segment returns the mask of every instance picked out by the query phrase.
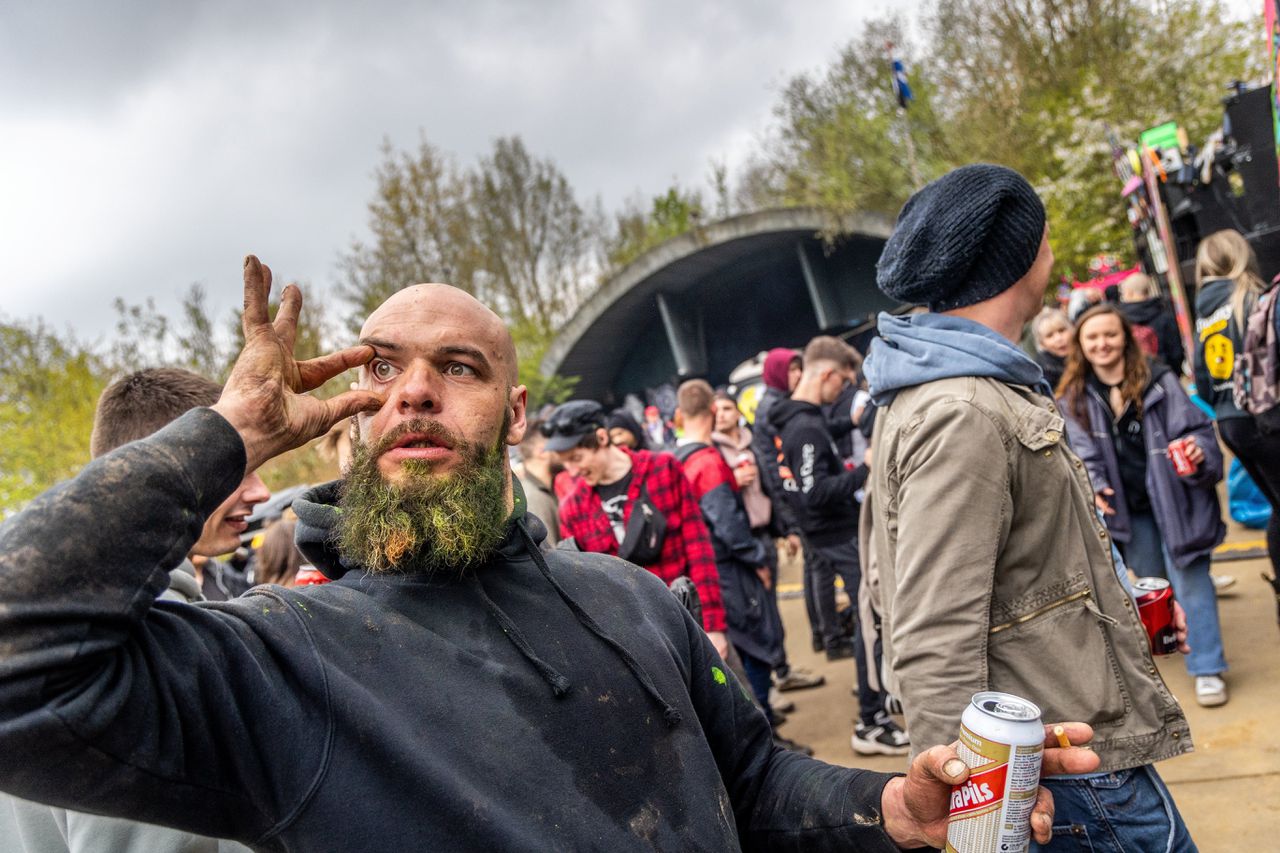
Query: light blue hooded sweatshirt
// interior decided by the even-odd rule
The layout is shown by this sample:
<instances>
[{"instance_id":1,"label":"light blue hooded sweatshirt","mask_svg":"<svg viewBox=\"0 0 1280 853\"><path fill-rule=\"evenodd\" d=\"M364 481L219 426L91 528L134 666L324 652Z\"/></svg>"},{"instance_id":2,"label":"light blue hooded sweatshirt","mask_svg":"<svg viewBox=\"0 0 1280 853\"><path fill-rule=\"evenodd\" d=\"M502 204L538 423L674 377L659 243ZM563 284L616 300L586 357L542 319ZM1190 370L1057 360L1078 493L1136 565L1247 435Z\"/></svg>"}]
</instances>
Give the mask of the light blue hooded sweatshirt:
<instances>
[{"instance_id":1,"label":"light blue hooded sweatshirt","mask_svg":"<svg viewBox=\"0 0 1280 853\"><path fill-rule=\"evenodd\" d=\"M882 407L892 401L898 390L941 379L962 376L990 377L1008 384L1030 387L1052 398L1052 392L1039 365L1018 346L993 330L975 321L948 315L929 313L901 317L882 312L878 319L879 337L872 341L864 366L864 373L874 402Z\"/></svg>"}]
</instances>

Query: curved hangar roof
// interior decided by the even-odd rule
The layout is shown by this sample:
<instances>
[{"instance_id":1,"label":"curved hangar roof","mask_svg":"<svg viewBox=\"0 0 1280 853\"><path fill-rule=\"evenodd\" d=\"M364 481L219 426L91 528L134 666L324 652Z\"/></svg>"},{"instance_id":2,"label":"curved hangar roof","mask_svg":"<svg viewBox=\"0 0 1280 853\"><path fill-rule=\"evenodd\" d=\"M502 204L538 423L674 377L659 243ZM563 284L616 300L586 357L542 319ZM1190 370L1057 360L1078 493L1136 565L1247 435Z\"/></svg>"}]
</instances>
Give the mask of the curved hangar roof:
<instances>
[{"instance_id":1,"label":"curved hangar roof","mask_svg":"<svg viewBox=\"0 0 1280 853\"><path fill-rule=\"evenodd\" d=\"M698 227L645 253L608 280L590 297L554 340L542 363L543 373L580 377L575 395L617 404L628 392L640 393L666 382L701 376L715 384L725 382L734 366L773 346L801 346L815 334L843 332L864 324L880 311L898 307L875 287L875 264L893 225L887 217L868 213L840 218L814 208L782 208L741 215ZM824 243L820 233L839 234L834 243Z\"/></svg>"}]
</instances>

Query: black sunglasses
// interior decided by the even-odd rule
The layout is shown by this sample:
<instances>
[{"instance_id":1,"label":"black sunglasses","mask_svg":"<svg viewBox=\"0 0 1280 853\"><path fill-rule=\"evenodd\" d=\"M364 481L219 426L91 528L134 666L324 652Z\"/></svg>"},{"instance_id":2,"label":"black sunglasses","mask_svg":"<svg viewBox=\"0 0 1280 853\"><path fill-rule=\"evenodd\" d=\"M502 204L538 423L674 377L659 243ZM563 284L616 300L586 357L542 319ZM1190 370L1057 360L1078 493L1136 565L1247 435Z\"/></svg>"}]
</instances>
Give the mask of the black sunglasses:
<instances>
[{"instance_id":1,"label":"black sunglasses","mask_svg":"<svg viewBox=\"0 0 1280 853\"><path fill-rule=\"evenodd\" d=\"M589 401L571 401L556 408L540 426L540 431L543 436L549 438L556 436L574 436L583 435L605 426L605 417L603 409L599 404Z\"/></svg>"}]
</instances>

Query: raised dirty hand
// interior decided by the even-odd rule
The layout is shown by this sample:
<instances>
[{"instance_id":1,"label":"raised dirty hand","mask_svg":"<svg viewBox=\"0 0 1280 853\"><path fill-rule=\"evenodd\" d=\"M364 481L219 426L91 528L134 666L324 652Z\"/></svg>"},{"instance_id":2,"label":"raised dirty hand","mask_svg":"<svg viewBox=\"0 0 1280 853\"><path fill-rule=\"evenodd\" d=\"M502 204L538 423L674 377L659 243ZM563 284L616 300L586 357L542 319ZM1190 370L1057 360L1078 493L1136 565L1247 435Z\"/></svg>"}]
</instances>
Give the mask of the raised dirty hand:
<instances>
[{"instance_id":1,"label":"raised dirty hand","mask_svg":"<svg viewBox=\"0 0 1280 853\"><path fill-rule=\"evenodd\" d=\"M275 321L270 320L268 305L272 279L271 270L251 254L244 261L244 297L243 328L245 344L235 363L218 402L212 407L240 433L245 447L248 471L254 470L265 461L326 433L338 420L381 407L384 397L370 390L351 390L324 401L308 394L333 377L369 361L375 353L370 346L358 346L300 362L293 355L302 298L299 288L291 283L284 289Z\"/></svg>"}]
</instances>

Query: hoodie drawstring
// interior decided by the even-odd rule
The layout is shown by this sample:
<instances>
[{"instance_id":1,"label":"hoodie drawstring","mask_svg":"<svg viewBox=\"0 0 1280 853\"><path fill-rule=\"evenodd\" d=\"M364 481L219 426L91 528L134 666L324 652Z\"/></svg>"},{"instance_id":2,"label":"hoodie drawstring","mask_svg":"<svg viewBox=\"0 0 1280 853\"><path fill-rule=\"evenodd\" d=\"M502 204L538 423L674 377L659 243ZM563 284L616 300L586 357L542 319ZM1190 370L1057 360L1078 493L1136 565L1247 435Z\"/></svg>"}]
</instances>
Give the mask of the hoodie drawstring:
<instances>
[{"instance_id":1,"label":"hoodie drawstring","mask_svg":"<svg viewBox=\"0 0 1280 853\"><path fill-rule=\"evenodd\" d=\"M525 526L524 518L516 523L527 549L544 577L583 626L612 649L621 659L645 692L662 709L664 722L669 726L674 726L682 720L682 714L660 694L649 675L628 650L602 629L599 625L569 594L553 577L539 547ZM547 666L520 645L524 641L513 625L508 629L509 620L489 601L495 616L513 641L536 667Z\"/></svg>"},{"instance_id":2,"label":"hoodie drawstring","mask_svg":"<svg viewBox=\"0 0 1280 853\"><path fill-rule=\"evenodd\" d=\"M567 693L571 685L568 679L539 657L534 651L526 639L509 617L497 606L487 594L477 575L471 575L475 587L488 612L492 615L512 643L538 672L551 687L555 696L559 697Z\"/></svg>"}]
</instances>

